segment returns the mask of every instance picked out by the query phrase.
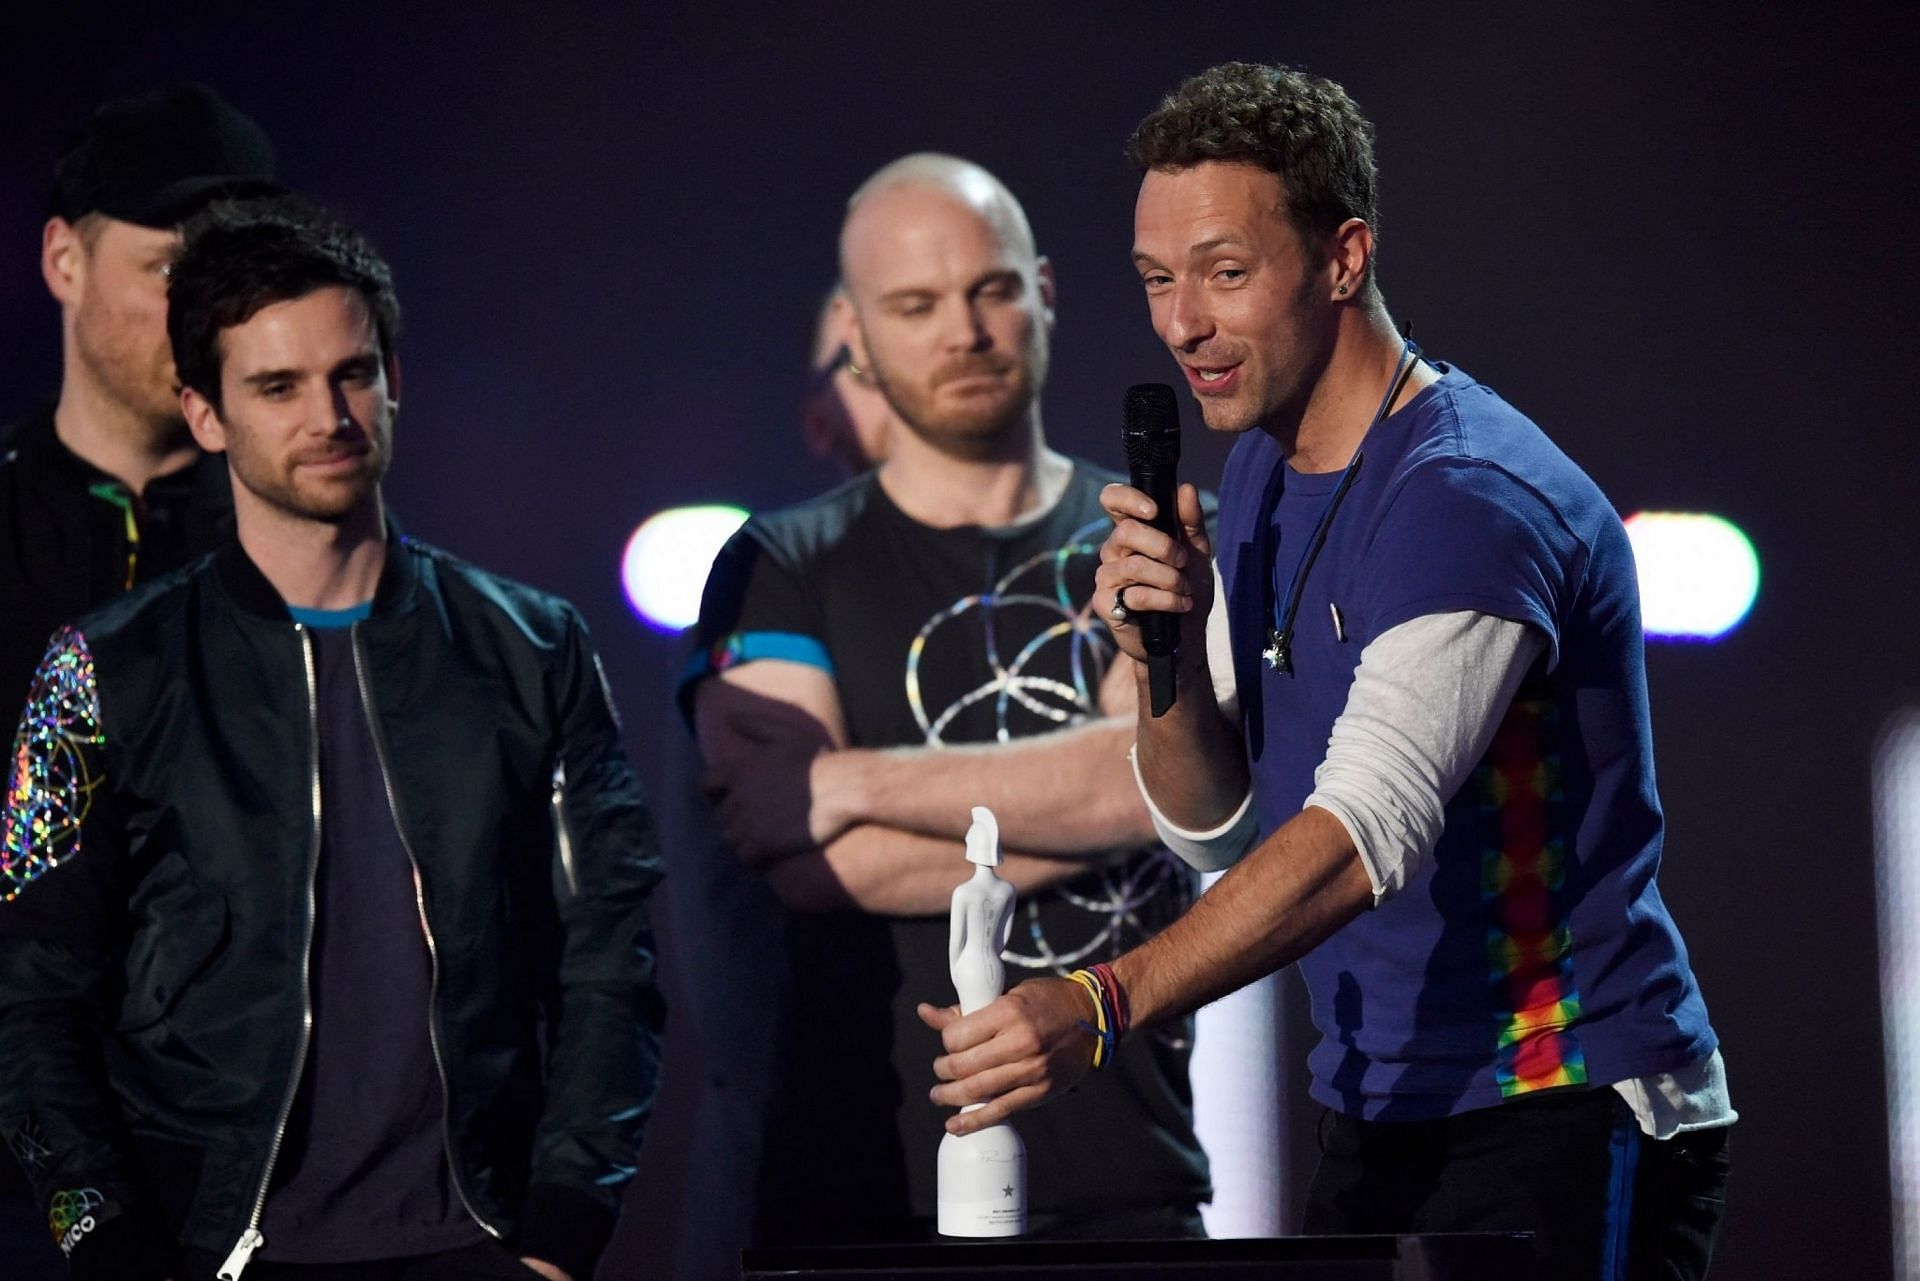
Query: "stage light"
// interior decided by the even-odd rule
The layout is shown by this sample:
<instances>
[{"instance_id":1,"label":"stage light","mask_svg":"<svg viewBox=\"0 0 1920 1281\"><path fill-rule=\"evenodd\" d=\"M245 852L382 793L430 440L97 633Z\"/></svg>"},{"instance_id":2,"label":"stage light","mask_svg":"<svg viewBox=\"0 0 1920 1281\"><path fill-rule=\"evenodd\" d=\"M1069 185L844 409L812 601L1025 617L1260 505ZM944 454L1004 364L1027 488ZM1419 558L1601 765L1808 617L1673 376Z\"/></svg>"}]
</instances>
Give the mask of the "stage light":
<instances>
[{"instance_id":1,"label":"stage light","mask_svg":"<svg viewBox=\"0 0 1920 1281\"><path fill-rule=\"evenodd\" d=\"M1289 1047L1282 1044L1280 975L1272 974L1199 1009L1190 1063L1195 1131L1210 1159L1215 1195L1200 1211L1209 1235L1215 1238L1256 1238L1278 1236L1288 1228L1281 1214L1287 1202L1286 1175L1279 1158L1288 1145L1280 1102L1279 1065ZM1221 874L1203 876L1202 885L1210 888Z\"/></svg>"},{"instance_id":2,"label":"stage light","mask_svg":"<svg viewBox=\"0 0 1920 1281\"><path fill-rule=\"evenodd\" d=\"M622 581L628 601L636 615L657 630L672 632L683 630L697 621L702 592L715 555L749 515L743 509L726 505L703 505L667 509L643 521L628 540L622 560Z\"/></svg>"},{"instance_id":3,"label":"stage light","mask_svg":"<svg viewBox=\"0 0 1920 1281\"><path fill-rule=\"evenodd\" d=\"M1759 562L1751 541L1736 525L1716 515L1675 512L1639 512L1625 521L1637 564L1644 628L1648 639L1712 641L1726 635L1744 620L1756 597L1759 581Z\"/></svg>"},{"instance_id":4,"label":"stage light","mask_svg":"<svg viewBox=\"0 0 1920 1281\"><path fill-rule=\"evenodd\" d=\"M1884 726L1875 752L1873 794L1878 869L1877 882L1880 968L1892 1194L1895 1275L1902 1281L1920 1279L1920 707L1899 712Z\"/></svg>"}]
</instances>

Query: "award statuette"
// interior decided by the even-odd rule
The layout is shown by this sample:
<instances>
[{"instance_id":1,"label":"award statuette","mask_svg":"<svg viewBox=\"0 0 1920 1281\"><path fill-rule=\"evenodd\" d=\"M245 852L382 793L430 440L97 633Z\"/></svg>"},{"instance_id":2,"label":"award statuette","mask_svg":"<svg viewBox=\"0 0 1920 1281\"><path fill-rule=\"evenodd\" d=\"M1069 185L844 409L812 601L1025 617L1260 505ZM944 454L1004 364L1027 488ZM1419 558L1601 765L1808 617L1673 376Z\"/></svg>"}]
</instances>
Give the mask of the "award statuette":
<instances>
[{"instance_id":1,"label":"award statuette","mask_svg":"<svg viewBox=\"0 0 1920 1281\"><path fill-rule=\"evenodd\" d=\"M937 1228L940 1235L973 1238L1015 1236L1026 1231L1027 1199L1024 1144L1011 1125L1004 1122L965 1136L944 1135L938 1153ZM1001 862L997 822L989 808L975 806L966 840L966 857L976 868L971 878L956 889L951 899L949 949L950 970L963 1014L971 1014L1001 995L1004 975L1001 956L1010 935L1015 896L1014 888L993 870ZM972 1104L963 1113L983 1105Z\"/></svg>"}]
</instances>

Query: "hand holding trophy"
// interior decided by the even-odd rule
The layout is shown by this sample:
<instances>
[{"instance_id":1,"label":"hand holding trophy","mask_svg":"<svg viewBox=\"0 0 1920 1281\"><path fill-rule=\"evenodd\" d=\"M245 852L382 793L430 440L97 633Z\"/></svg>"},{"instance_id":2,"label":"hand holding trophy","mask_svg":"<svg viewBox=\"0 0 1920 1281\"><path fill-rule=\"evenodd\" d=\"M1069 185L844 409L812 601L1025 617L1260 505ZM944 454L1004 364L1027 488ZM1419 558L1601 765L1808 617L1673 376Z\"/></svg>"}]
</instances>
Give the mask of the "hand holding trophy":
<instances>
[{"instance_id":1,"label":"hand holding trophy","mask_svg":"<svg viewBox=\"0 0 1920 1281\"><path fill-rule=\"evenodd\" d=\"M1024 1145L1011 1124L1004 1122L965 1136L944 1135L938 1152L938 1233L962 1238L1015 1236L1025 1232L1027 1200ZM966 840L966 856L976 867L971 878L955 889L950 903L949 968L963 1016L985 1007L1001 994L1005 975L1001 956L1011 932L1015 890L994 871L1001 861L997 823L989 808L975 806Z\"/></svg>"}]
</instances>

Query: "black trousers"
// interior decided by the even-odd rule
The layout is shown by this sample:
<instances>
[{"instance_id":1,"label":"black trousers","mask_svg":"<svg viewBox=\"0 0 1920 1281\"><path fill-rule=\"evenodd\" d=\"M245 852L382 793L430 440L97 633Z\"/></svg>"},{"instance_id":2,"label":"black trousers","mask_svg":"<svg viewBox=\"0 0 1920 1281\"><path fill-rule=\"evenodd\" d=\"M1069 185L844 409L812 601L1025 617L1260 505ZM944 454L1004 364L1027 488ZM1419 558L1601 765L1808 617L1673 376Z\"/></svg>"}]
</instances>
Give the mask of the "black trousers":
<instances>
[{"instance_id":1,"label":"black trousers","mask_svg":"<svg viewBox=\"0 0 1920 1281\"><path fill-rule=\"evenodd\" d=\"M467 1247L415 1257L339 1264L303 1264L277 1263L255 1257L244 1270L244 1281L540 1281L539 1275L523 1265L508 1247L490 1239ZM225 1257L203 1251L188 1250L172 1281L213 1281Z\"/></svg>"},{"instance_id":2,"label":"black trousers","mask_svg":"<svg viewBox=\"0 0 1920 1281\"><path fill-rule=\"evenodd\" d=\"M1310 1187L1304 1229L1308 1234L1498 1231L1532 1231L1543 1278L1589 1281L1696 1281L1705 1276L1723 1207L1729 1164L1726 1127L1690 1132L1662 1141L1645 1137L1624 1101L1609 1087L1536 1096L1433 1121L1368 1122L1329 1112L1321 1120L1322 1160Z\"/></svg>"}]
</instances>

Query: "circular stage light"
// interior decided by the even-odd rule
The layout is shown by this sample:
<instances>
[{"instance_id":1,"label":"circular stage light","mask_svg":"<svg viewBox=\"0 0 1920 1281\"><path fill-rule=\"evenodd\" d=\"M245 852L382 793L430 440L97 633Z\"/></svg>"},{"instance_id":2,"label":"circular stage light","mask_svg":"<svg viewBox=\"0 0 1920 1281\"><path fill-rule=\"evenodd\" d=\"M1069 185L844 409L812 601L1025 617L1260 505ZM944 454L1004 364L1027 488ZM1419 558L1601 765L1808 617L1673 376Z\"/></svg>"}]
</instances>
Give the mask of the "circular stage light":
<instances>
[{"instance_id":1,"label":"circular stage light","mask_svg":"<svg viewBox=\"0 0 1920 1281\"><path fill-rule=\"evenodd\" d=\"M1738 527L1717 515L1675 512L1639 512L1625 521L1637 564L1645 634L1651 639L1715 640L1729 633L1743 621L1756 598L1760 575L1758 558L1752 543Z\"/></svg>"},{"instance_id":2,"label":"circular stage light","mask_svg":"<svg viewBox=\"0 0 1920 1281\"><path fill-rule=\"evenodd\" d=\"M727 505L702 505L667 509L650 517L638 526L627 542L622 561L622 581L630 607L645 623L668 633L683 630L697 621L702 592L715 555L749 515L744 509Z\"/></svg>"}]
</instances>

